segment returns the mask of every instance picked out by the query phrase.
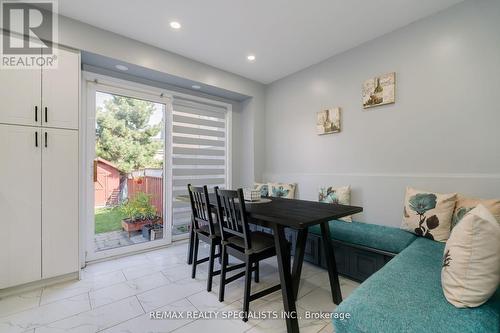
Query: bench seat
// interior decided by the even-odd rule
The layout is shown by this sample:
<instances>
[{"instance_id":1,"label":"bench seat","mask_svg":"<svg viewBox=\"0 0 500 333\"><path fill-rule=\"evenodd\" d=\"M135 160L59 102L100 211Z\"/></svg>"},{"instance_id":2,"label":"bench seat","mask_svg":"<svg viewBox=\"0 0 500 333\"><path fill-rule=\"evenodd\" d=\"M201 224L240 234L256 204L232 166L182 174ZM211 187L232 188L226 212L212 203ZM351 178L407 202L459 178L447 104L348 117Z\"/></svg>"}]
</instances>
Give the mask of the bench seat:
<instances>
[{"instance_id":1,"label":"bench seat","mask_svg":"<svg viewBox=\"0 0 500 333\"><path fill-rule=\"evenodd\" d=\"M489 333L500 332L500 290L486 303L479 307L459 309L447 302L443 294L441 283L442 256L445 244L423 238L417 238L414 242L363 283L346 299L336 308L335 313L350 313L351 318L342 320L338 319L333 320L336 333L376 332L436 332L445 333L452 332Z\"/></svg>"},{"instance_id":2,"label":"bench seat","mask_svg":"<svg viewBox=\"0 0 500 333\"><path fill-rule=\"evenodd\" d=\"M337 240L344 242L363 246L376 249L387 252L398 254L414 241L417 237L413 234L404 230L398 228L374 224L358 222L346 222L338 220L334 220L329 222L330 228L331 238ZM319 224L309 228L309 232L313 234L320 235L321 233Z\"/></svg>"}]
</instances>

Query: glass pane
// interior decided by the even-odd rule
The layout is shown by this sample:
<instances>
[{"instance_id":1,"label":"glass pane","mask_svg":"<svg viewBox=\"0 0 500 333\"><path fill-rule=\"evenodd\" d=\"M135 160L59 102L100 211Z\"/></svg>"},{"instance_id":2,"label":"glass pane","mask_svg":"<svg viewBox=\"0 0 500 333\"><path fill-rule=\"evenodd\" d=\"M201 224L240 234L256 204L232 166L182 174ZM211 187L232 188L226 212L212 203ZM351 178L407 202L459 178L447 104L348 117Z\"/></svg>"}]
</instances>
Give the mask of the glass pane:
<instances>
[{"instance_id":1,"label":"glass pane","mask_svg":"<svg viewBox=\"0 0 500 333\"><path fill-rule=\"evenodd\" d=\"M95 227L94 243L96 252L156 240L163 238L164 199L163 195L164 139L164 125L165 105L144 100L100 92L96 92L96 159L94 163Z\"/></svg>"}]
</instances>

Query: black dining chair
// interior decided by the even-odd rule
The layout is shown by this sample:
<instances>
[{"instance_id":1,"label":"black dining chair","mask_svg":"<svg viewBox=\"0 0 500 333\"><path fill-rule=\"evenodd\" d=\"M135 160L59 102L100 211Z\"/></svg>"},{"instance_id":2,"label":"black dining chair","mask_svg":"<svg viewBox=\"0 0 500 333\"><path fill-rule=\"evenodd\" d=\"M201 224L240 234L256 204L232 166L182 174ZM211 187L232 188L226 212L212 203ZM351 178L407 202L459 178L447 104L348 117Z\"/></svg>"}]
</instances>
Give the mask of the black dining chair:
<instances>
[{"instance_id":1,"label":"black dining chair","mask_svg":"<svg viewBox=\"0 0 500 333\"><path fill-rule=\"evenodd\" d=\"M221 235L222 253L222 264L220 278L219 301L224 301L225 285L245 275L245 282L243 306L244 317L242 321L248 321L249 302L280 289L280 284L268 290L251 295L251 282L252 272L255 272L255 282L259 282L259 262L276 255L276 250L273 236L259 231L250 231L245 208L245 204L242 189L235 190L221 190L216 187L217 215ZM228 254L244 262L246 270L230 277L226 278L228 263Z\"/></svg>"},{"instance_id":2,"label":"black dining chair","mask_svg":"<svg viewBox=\"0 0 500 333\"><path fill-rule=\"evenodd\" d=\"M218 223L214 223L210 206L208 190L207 186L199 187L195 187L188 184L188 190L191 204L192 214L192 226L194 233L194 242L192 268L192 278L196 278L196 273L197 265L207 261L209 261L207 285L207 291L211 291L212 287L212 281L214 276L220 274L220 271L214 271L214 259L221 256L221 235ZM200 240L210 245L209 256L198 260L198 249ZM219 247L219 254L215 253L216 247Z\"/></svg>"}]
</instances>

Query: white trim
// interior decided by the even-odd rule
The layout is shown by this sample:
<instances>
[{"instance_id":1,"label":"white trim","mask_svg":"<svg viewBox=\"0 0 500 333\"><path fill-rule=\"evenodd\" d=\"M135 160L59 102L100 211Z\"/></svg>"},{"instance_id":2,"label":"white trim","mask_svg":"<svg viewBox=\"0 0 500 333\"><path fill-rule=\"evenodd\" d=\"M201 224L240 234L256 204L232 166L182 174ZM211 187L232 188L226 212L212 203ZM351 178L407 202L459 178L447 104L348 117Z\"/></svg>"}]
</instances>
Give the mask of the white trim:
<instances>
[{"instance_id":1,"label":"white trim","mask_svg":"<svg viewBox=\"0 0 500 333\"><path fill-rule=\"evenodd\" d=\"M47 287L53 285L71 281L79 280L79 272L74 272L50 278L39 280L24 284L3 289L0 289L0 299L10 296L15 295L19 295L31 291L38 290L41 288Z\"/></svg>"},{"instance_id":2,"label":"white trim","mask_svg":"<svg viewBox=\"0 0 500 333\"><path fill-rule=\"evenodd\" d=\"M226 180L227 188L230 189L232 188L232 105L229 104L227 107L226 128L226 141L225 139L226 145Z\"/></svg>"},{"instance_id":3,"label":"white trim","mask_svg":"<svg viewBox=\"0 0 500 333\"><path fill-rule=\"evenodd\" d=\"M355 177L377 177L400 178L453 178L464 179L468 178L487 179L500 179L500 174L492 173L389 173L320 173L290 173L268 172L264 172L264 177L268 178L277 177L275 176L284 177L309 176L332 176Z\"/></svg>"}]
</instances>

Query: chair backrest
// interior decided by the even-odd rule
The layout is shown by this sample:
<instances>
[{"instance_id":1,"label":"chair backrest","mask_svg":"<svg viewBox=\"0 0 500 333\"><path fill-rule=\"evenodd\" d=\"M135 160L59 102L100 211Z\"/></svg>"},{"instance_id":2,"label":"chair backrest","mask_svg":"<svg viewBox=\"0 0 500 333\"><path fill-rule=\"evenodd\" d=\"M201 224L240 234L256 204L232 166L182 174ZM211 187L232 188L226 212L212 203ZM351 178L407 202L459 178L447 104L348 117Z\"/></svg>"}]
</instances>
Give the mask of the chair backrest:
<instances>
[{"instance_id":1,"label":"chair backrest","mask_svg":"<svg viewBox=\"0 0 500 333\"><path fill-rule=\"evenodd\" d=\"M188 185L188 190L191 204L193 221L195 230L205 225L208 225L210 235L214 236L215 232L214 225L210 208L210 204L209 200L208 189L206 185L202 187L195 187L189 184Z\"/></svg>"},{"instance_id":2,"label":"chair backrest","mask_svg":"<svg viewBox=\"0 0 500 333\"><path fill-rule=\"evenodd\" d=\"M244 241L246 251L247 250L251 249L251 242L249 226L245 206L244 198L242 189L234 190L221 190L216 187L215 189L217 204L217 216L221 233L221 237L223 241L227 241L229 237L241 237Z\"/></svg>"}]
</instances>

